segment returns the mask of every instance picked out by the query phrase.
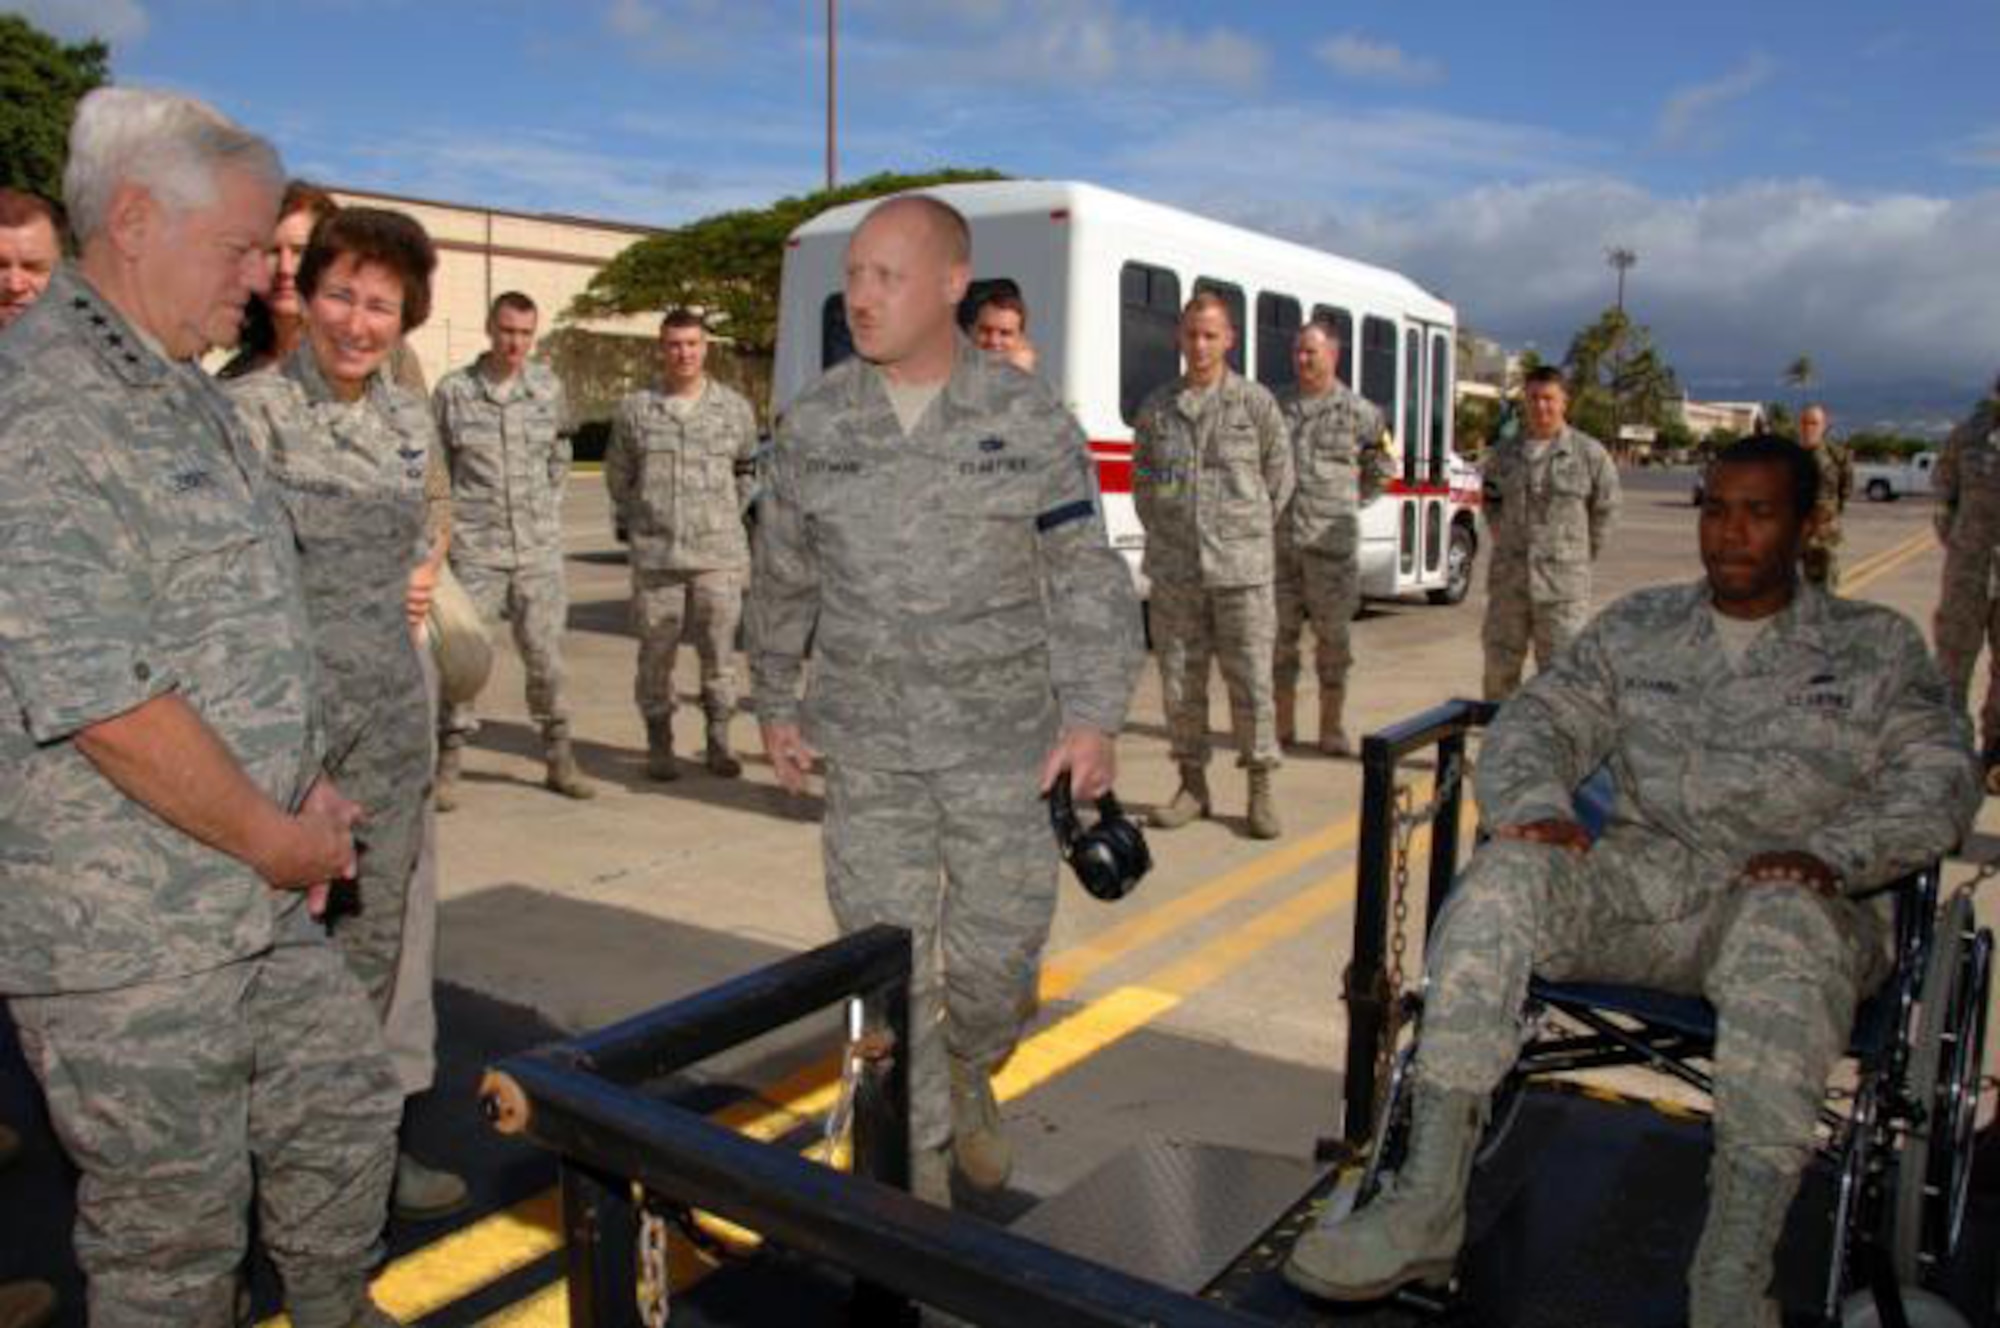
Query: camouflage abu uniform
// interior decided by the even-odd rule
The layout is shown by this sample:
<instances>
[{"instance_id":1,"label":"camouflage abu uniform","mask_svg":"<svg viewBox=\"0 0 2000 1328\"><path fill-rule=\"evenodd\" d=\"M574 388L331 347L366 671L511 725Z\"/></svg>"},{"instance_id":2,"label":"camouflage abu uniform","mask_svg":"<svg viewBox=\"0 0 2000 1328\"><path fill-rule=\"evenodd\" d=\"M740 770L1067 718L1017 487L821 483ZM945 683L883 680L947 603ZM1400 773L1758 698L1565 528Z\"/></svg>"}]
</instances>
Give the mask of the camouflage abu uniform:
<instances>
[{"instance_id":1,"label":"camouflage abu uniform","mask_svg":"<svg viewBox=\"0 0 2000 1328\"><path fill-rule=\"evenodd\" d=\"M1817 447L1807 449L1818 467L1819 493L1814 512L1814 524L1807 533L1802 559L1802 569L1807 580L1827 591L1837 590L1839 581L1839 548L1843 541L1839 520L1853 492L1854 473L1852 460L1848 448L1824 439Z\"/></svg>"},{"instance_id":2,"label":"camouflage abu uniform","mask_svg":"<svg viewBox=\"0 0 2000 1328\"><path fill-rule=\"evenodd\" d=\"M1590 436L1566 425L1554 439L1536 443L1523 434L1498 441L1483 465L1484 506L1492 538L1482 639L1485 660L1483 692L1486 700L1505 700L1519 685L1523 663L1532 642L1537 669L1545 669L1589 619L1591 572L1617 510L1620 488L1615 468L1603 446Z\"/></svg>"},{"instance_id":3,"label":"camouflage abu uniform","mask_svg":"<svg viewBox=\"0 0 2000 1328\"><path fill-rule=\"evenodd\" d=\"M333 937L385 1021L396 994L406 929L432 935L431 920L409 917L411 882L422 844L432 761L431 707L421 663L404 608L409 574L427 552L425 478L436 431L426 401L377 373L357 403L339 401L320 372L309 345L303 345L276 367L233 380L227 387L261 453L296 532L328 733L329 772L344 793L364 807L356 909L337 912ZM434 1027L389 1048L406 1093L422 1092L434 1078Z\"/></svg>"},{"instance_id":4,"label":"camouflage abu uniform","mask_svg":"<svg viewBox=\"0 0 2000 1328\"><path fill-rule=\"evenodd\" d=\"M1732 664L1721 645L1705 583L1640 591L1616 603L1502 709L1485 739L1475 782L1483 817L1500 827L1574 816L1571 791L1603 761L1616 781L1615 803L1605 833L1585 856L1558 847L1496 838L1477 851L1446 904L1429 951L1417 1078L1440 1089L1485 1095L1501 1080L1520 1050L1519 1020L1530 970L1561 980L1633 983L1709 998L1718 1016L1714 1071L1716 1165L1772 1178L1777 1192L1758 1199L1778 1224L1810 1152L1828 1075L1847 1042L1857 1003L1891 968L1890 900L1827 899L1805 886L1743 883L1737 875L1758 853L1808 851L1836 870L1847 893L1884 884L1948 851L1969 827L1979 796L1965 730L1914 626L1893 611L1802 587Z\"/></svg>"},{"instance_id":5,"label":"camouflage abu uniform","mask_svg":"<svg viewBox=\"0 0 2000 1328\"><path fill-rule=\"evenodd\" d=\"M1174 763L1184 768L1205 766L1209 760L1208 685L1211 657L1219 662L1230 699L1239 763L1255 771L1279 765L1273 694L1275 634L1275 522L1294 492L1292 446L1278 404L1263 387L1227 370L1220 384L1204 394L1177 380L1152 391L1140 408L1135 427L1133 499L1146 536L1143 568L1150 583L1150 613Z\"/></svg>"},{"instance_id":6,"label":"camouflage abu uniform","mask_svg":"<svg viewBox=\"0 0 2000 1328\"><path fill-rule=\"evenodd\" d=\"M399 1097L364 994L294 892L273 892L251 868L186 836L115 790L72 740L79 732L172 692L194 708L265 796L293 807L319 772L315 668L290 528L230 405L195 367L167 362L78 276L64 272L0 341L0 441L14 459L0 483L0 669L14 701L0 712L0 877L6 881L0 979L62 1143L80 1170L76 1254L89 1280L90 1322L101 1327L231 1324L254 1178L262 1238L283 1273L296 1318L303 1303L358 1305L386 1208Z\"/></svg>"},{"instance_id":7,"label":"camouflage abu uniform","mask_svg":"<svg viewBox=\"0 0 2000 1328\"><path fill-rule=\"evenodd\" d=\"M444 376L433 393L437 427L452 474L452 570L488 622L506 613L525 668L528 710L545 735L566 733L568 714L562 696L561 637L566 626L567 598L562 559L561 504L571 459L563 384L547 366L532 362L507 382L496 384L484 372L490 356L483 355L471 365ZM476 727L469 705L450 707L444 725L444 742L461 743Z\"/></svg>"},{"instance_id":8,"label":"camouflage abu uniform","mask_svg":"<svg viewBox=\"0 0 2000 1328\"><path fill-rule=\"evenodd\" d=\"M1343 690L1351 663L1350 624L1360 605L1359 511L1378 495L1392 474L1392 459L1384 441L1386 430L1379 408L1337 381L1327 393L1309 399L1292 387L1277 396L1291 437L1297 487L1277 526L1275 686L1279 696L1296 691L1300 669L1300 637L1305 621L1311 620L1316 642L1315 669L1322 690Z\"/></svg>"},{"instance_id":9,"label":"camouflage abu uniform","mask_svg":"<svg viewBox=\"0 0 2000 1328\"><path fill-rule=\"evenodd\" d=\"M1108 545L1086 440L1044 383L961 342L950 380L906 436L874 367L855 357L832 370L791 404L781 427L754 537L754 570L747 601L754 700L763 723L799 722L826 762L825 858L829 900L843 932L885 922L911 929L913 940L911 1106L913 1147L940 1148L951 1132L943 1038L954 1058L986 1070L1006 1059L1035 1003L1038 963L1055 907L1056 857L1037 772L1062 725L1120 731L1143 654L1138 610L1124 563ZM797 697L808 641L813 649L802 710Z\"/></svg>"},{"instance_id":10,"label":"camouflage abu uniform","mask_svg":"<svg viewBox=\"0 0 2000 1328\"><path fill-rule=\"evenodd\" d=\"M2000 588L1996 584L2000 569L2000 447L2000 394L1986 398L1949 436L1933 475L1937 496L1936 522L1946 550L1939 599L1932 627L1938 663L1958 707L1969 707L1971 678L1983 643L1989 648L1989 687L1980 714L1980 741L1990 760L2000 748Z\"/></svg>"},{"instance_id":11,"label":"camouflage abu uniform","mask_svg":"<svg viewBox=\"0 0 2000 1328\"><path fill-rule=\"evenodd\" d=\"M741 394L710 378L684 412L664 390L650 389L628 394L617 406L605 462L605 479L613 503L629 534L633 581L633 621L641 639L634 699L647 720L668 721L674 708L673 668L685 624L691 631L701 664L703 706L711 724L727 723L735 707L734 651L750 551L742 515L749 498L757 433L754 412Z\"/></svg>"}]
</instances>

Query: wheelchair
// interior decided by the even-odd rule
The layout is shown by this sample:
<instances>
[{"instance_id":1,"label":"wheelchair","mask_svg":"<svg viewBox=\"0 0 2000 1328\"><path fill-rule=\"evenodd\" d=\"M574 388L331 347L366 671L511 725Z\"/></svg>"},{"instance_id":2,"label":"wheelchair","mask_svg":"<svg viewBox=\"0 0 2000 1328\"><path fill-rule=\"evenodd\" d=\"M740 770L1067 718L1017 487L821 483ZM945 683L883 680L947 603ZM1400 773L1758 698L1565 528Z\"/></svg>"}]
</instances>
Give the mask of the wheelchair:
<instances>
[{"instance_id":1,"label":"wheelchair","mask_svg":"<svg viewBox=\"0 0 2000 1328\"><path fill-rule=\"evenodd\" d=\"M1870 1328L1878 1322L1943 1327L1966 1322L1937 1291L1965 1233L1993 952L1993 934L1977 925L1970 886L1939 905L1941 865L1934 864L1893 884L1895 964L1891 975L1861 1003L1848 1047L1854 1086L1831 1093L1821 1112L1820 1156L1835 1178L1818 1320L1831 1328ZM1487 1162L1500 1148L1529 1083L1594 1070L1636 1066L1659 1072L1705 1095L1713 1092L1706 1064L1715 1040L1715 1014L1707 1000L1636 987L1535 979L1530 982L1521 1055L1496 1094L1478 1163ZM1399 1162L1407 1133L1410 1073L1421 1032L1423 997L1420 989L1401 995L1401 1038L1390 1062L1376 1145L1369 1152L1351 1201L1357 1209L1375 1197ZM1579 793L1579 816L1594 834L1603 822L1602 793L1587 788ZM1417 1294L1410 1301L1437 1310L1449 1304Z\"/></svg>"}]
</instances>

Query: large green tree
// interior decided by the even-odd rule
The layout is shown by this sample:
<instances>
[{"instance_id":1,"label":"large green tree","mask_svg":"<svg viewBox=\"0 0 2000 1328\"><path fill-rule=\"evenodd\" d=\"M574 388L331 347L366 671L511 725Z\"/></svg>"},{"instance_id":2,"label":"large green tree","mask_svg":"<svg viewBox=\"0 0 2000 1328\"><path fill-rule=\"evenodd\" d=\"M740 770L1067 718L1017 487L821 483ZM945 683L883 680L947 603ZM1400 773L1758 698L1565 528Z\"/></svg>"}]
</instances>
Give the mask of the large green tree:
<instances>
[{"instance_id":1,"label":"large green tree","mask_svg":"<svg viewBox=\"0 0 2000 1328\"><path fill-rule=\"evenodd\" d=\"M1613 444L1618 425L1641 424L1658 429L1668 421L1669 405L1681 395L1677 377L1645 326L1634 323L1622 310L1612 307L1575 334L1562 364L1570 398L1569 420L1579 428Z\"/></svg>"},{"instance_id":2,"label":"large green tree","mask_svg":"<svg viewBox=\"0 0 2000 1328\"><path fill-rule=\"evenodd\" d=\"M51 198L59 197L69 126L79 99L109 79L109 48L100 40L66 46L17 15L0 13L0 185L29 190Z\"/></svg>"},{"instance_id":3,"label":"large green tree","mask_svg":"<svg viewBox=\"0 0 2000 1328\"><path fill-rule=\"evenodd\" d=\"M838 188L780 200L768 207L719 213L633 243L596 275L566 311L571 319L656 312L679 304L703 308L714 326L749 355L771 355L777 336L779 284L786 239L796 227L831 207L925 186L1006 178L991 170L949 170L919 175L881 173Z\"/></svg>"}]
</instances>

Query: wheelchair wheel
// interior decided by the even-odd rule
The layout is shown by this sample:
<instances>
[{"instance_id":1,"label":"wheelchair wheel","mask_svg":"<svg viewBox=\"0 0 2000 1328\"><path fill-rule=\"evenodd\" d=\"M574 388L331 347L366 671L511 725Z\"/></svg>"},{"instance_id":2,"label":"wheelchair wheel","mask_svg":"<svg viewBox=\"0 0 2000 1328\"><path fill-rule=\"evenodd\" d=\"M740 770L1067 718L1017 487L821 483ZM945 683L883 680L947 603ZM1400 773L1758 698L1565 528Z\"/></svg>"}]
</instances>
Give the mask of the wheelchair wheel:
<instances>
[{"instance_id":1,"label":"wheelchair wheel","mask_svg":"<svg viewBox=\"0 0 2000 1328\"><path fill-rule=\"evenodd\" d=\"M1911 1328L1972 1328L1968 1320L1948 1301L1930 1292L1906 1287L1903 1293L1903 1309ZM1839 1322L1840 1328L1881 1328L1883 1320L1873 1295L1866 1292L1857 1292L1843 1303Z\"/></svg>"},{"instance_id":2,"label":"wheelchair wheel","mask_svg":"<svg viewBox=\"0 0 2000 1328\"><path fill-rule=\"evenodd\" d=\"M1951 898L1939 920L1925 971L1916 1037L1910 1052L1908 1088L1922 1115L1904 1139L1897 1166L1894 1223L1889 1237L1897 1278L1908 1287L1928 1284L1956 1251L1969 1195L1991 968L1992 934L1978 929L1969 893L1962 891Z\"/></svg>"}]
</instances>

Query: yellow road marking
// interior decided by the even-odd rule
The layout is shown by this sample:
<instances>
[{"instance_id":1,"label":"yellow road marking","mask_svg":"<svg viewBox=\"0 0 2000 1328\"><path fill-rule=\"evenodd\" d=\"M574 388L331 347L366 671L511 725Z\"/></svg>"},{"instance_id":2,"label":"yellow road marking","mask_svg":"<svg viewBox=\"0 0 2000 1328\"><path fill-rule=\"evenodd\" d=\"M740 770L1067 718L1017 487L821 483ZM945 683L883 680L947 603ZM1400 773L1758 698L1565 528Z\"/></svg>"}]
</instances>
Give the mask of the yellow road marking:
<instances>
[{"instance_id":1,"label":"yellow road marking","mask_svg":"<svg viewBox=\"0 0 2000 1328\"><path fill-rule=\"evenodd\" d=\"M562 1247L559 1200L553 1189L491 1215L394 1262L373 1283L379 1302L398 1317L420 1318ZM1358 813L1246 862L1204 885L1115 924L1046 963L1039 993L1045 1001L1061 999L1104 968L1353 843L1358 831ZM1005 1100L1069 1068L1179 1002L1180 997L1146 996L1121 989L1104 998L1112 1004L1090 1006L1025 1040L995 1088ZM758 1096L715 1113L714 1120L768 1143L831 1109L837 1095L837 1057L828 1057L782 1078ZM560 1283L487 1322L511 1325L566 1321L566 1302ZM262 1328L284 1328L283 1316L267 1321ZM1000 1086L1009 1082L1022 1085L1007 1093ZM557 1311L562 1319L536 1318ZM675 1241L677 1259L685 1242Z\"/></svg>"},{"instance_id":2,"label":"yellow road marking","mask_svg":"<svg viewBox=\"0 0 2000 1328\"><path fill-rule=\"evenodd\" d=\"M1927 532L1920 532L1909 539L1860 564L1853 573L1841 579L1840 593L1849 595L1917 557L1932 548L1935 536Z\"/></svg>"},{"instance_id":3,"label":"yellow road marking","mask_svg":"<svg viewBox=\"0 0 2000 1328\"><path fill-rule=\"evenodd\" d=\"M1351 903L1355 888L1352 878L1344 876L1294 895L1160 970L1142 985L1123 985L1026 1039L994 1079L995 1097L1010 1102L1074 1068L1184 1003L1191 995L1226 976L1272 944L1298 936L1306 928ZM557 1328L568 1323L566 1298L559 1282L500 1315L484 1320L484 1328ZM676 1268L673 1286L684 1291L705 1275L706 1267L696 1263L684 1272Z\"/></svg>"},{"instance_id":4,"label":"yellow road marking","mask_svg":"<svg viewBox=\"0 0 2000 1328\"><path fill-rule=\"evenodd\" d=\"M1044 1004L1064 998L1102 969L1311 864L1315 859L1350 848L1358 833L1358 813L1236 867L1203 886L1130 917L1081 942L1045 964L1037 993ZM767 1142L830 1110L837 1097L838 1057L829 1056L802 1068L758 1096L717 1113L716 1121Z\"/></svg>"},{"instance_id":5,"label":"yellow road marking","mask_svg":"<svg viewBox=\"0 0 2000 1328\"><path fill-rule=\"evenodd\" d=\"M1848 570L1851 574L1866 574L1876 564L1901 555L1912 548L1926 546L1932 538L1927 531L1917 531L1897 542L1856 561Z\"/></svg>"}]
</instances>

